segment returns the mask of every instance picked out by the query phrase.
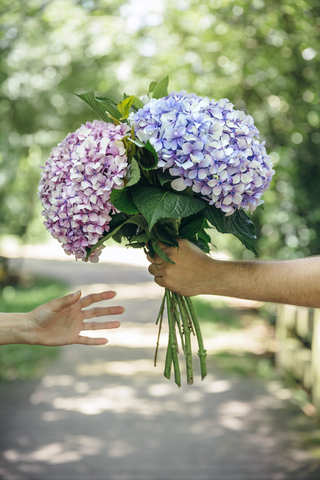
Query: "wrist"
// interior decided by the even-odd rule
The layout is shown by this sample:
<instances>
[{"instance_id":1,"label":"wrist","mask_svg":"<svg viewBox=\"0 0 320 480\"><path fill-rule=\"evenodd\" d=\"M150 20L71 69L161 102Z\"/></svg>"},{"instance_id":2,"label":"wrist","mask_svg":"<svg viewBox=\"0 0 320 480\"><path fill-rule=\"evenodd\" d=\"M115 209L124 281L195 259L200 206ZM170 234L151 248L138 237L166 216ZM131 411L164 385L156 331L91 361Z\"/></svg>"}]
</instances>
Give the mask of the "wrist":
<instances>
[{"instance_id":1,"label":"wrist","mask_svg":"<svg viewBox=\"0 0 320 480\"><path fill-rule=\"evenodd\" d=\"M30 321L26 313L0 313L0 344L4 345L7 344L28 344L30 336L29 331L30 330L29 325Z\"/></svg>"},{"instance_id":2,"label":"wrist","mask_svg":"<svg viewBox=\"0 0 320 480\"><path fill-rule=\"evenodd\" d=\"M220 260L210 258L210 262L207 266L206 274L206 281L204 287L204 293L206 294L224 296L232 296L233 285L234 265L236 262Z\"/></svg>"}]
</instances>

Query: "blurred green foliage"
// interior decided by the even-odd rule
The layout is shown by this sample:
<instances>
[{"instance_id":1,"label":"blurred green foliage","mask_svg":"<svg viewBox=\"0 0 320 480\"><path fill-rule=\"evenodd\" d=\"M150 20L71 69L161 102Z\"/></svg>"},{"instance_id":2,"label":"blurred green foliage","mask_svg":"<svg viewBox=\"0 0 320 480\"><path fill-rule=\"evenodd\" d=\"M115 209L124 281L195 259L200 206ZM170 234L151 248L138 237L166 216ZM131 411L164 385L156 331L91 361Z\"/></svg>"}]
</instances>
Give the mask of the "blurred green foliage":
<instances>
[{"instance_id":1,"label":"blurred green foliage","mask_svg":"<svg viewBox=\"0 0 320 480\"><path fill-rule=\"evenodd\" d=\"M58 297L65 295L67 289L66 284L53 279L42 278L26 277L22 276L19 280L19 283L14 285L0 286L0 312L6 312L10 313L15 312L30 312L41 304L45 303Z\"/></svg>"},{"instance_id":2,"label":"blurred green foliage","mask_svg":"<svg viewBox=\"0 0 320 480\"><path fill-rule=\"evenodd\" d=\"M12 286L10 285L0 288L0 312L27 312L32 310L41 304L66 294L66 286L63 282L58 282L43 278L39 279L22 277L20 280L21 285ZM46 347L35 345L2 345L0 348L0 381L9 380L33 378L38 375L43 365L50 359L57 355L59 351L59 347Z\"/></svg>"},{"instance_id":3,"label":"blurred green foliage","mask_svg":"<svg viewBox=\"0 0 320 480\"><path fill-rule=\"evenodd\" d=\"M265 196L265 208L252 216L259 235L258 250L261 256L272 258L291 258L320 253L320 173L318 155L320 145L319 60L320 6L318 0L159 0L153 3L148 0L115 1L107 0L20 0L14 1L2 0L0 7L0 137L0 235L11 233L36 242L44 234L36 192L40 169L52 146L85 121L93 119L93 113L73 94L89 90L120 100L124 93L144 94L150 81L170 75L170 89L184 90L217 99L227 96L236 107L252 114L275 164L276 173L272 186ZM219 247L229 246L235 256L251 257L235 239L215 238L214 243Z\"/></svg>"}]
</instances>

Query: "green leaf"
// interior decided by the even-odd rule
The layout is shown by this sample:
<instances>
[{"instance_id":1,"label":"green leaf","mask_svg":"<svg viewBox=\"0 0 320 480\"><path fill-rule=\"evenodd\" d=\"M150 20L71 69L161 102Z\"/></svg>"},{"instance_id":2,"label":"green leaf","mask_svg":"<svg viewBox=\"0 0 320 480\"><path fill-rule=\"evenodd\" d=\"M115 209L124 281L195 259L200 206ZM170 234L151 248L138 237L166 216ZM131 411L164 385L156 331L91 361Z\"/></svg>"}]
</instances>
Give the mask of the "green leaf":
<instances>
[{"instance_id":1,"label":"green leaf","mask_svg":"<svg viewBox=\"0 0 320 480\"><path fill-rule=\"evenodd\" d=\"M107 98L103 97L96 97L96 100L101 103L107 112L114 118L118 120L120 120L121 116L121 114L117 108L117 105L111 100Z\"/></svg>"},{"instance_id":2,"label":"green leaf","mask_svg":"<svg viewBox=\"0 0 320 480\"><path fill-rule=\"evenodd\" d=\"M156 232L155 235L159 241L160 240L163 243L168 246L172 246L176 247L180 246L176 240L177 235L175 231L170 228L166 227L166 225L163 225L159 222L155 227Z\"/></svg>"},{"instance_id":3,"label":"green leaf","mask_svg":"<svg viewBox=\"0 0 320 480\"><path fill-rule=\"evenodd\" d=\"M189 241L206 253L209 253L210 251L209 245L207 243L200 239L196 237L195 238L189 239Z\"/></svg>"},{"instance_id":4,"label":"green leaf","mask_svg":"<svg viewBox=\"0 0 320 480\"><path fill-rule=\"evenodd\" d=\"M142 229L147 230L148 226L148 223L144 216L140 214L130 217L127 221L127 223L132 223L141 227Z\"/></svg>"},{"instance_id":5,"label":"green leaf","mask_svg":"<svg viewBox=\"0 0 320 480\"><path fill-rule=\"evenodd\" d=\"M130 187L134 185L139 181L141 176L140 171L140 169L137 161L133 158L132 157L131 164L130 173L130 177L128 182L126 185L126 187Z\"/></svg>"},{"instance_id":6,"label":"green leaf","mask_svg":"<svg viewBox=\"0 0 320 480\"><path fill-rule=\"evenodd\" d=\"M154 81L150 83L149 88L149 93L152 93L154 89L157 84L157 83L158 82Z\"/></svg>"},{"instance_id":7,"label":"green leaf","mask_svg":"<svg viewBox=\"0 0 320 480\"><path fill-rule=\"evenodd\" d=\"M209 224L206 218L203 218L203 221L202 228L207 229L213 228L209 225Z\"/></svg>"},{"instance_id":8,"label":"green leaf","mask_svg":"<svg viewBox=\"0 0 320 480\"><path fill-rule=\"evenodd\" d=\"M144 103L139 98L135 96L133 96L133 105L138 109L140 109L144 107Z\"/></svg>"},{"instance_id":9,"label":"green leaf","mask_svg":"<svg viewBox=\"0 0 320 480\"><path fill-rule=\"evenodd\" d=\"M145 243L143 242L138 242L134 243L129 243L125 246L138 249L143 248L145 247Z\"/></svg>"},{"instance_id":10,"label":"green leaf","mask_svg":"<svg viewBox=\"0 0 320 480\"><path fill-rule=\"evenodd\" d=\"M198 232L198 239L201 240L207 244L211 243L211 238L203 229Z\"/></svg>"},{"instance_id":11,"label":"green leaf","mask_svg":"<svg viewBox=\"0 0 320 480\"><path fill-rule=\"evenodd\" d=\"M158 244L156 240L151 240L152 245L153 249L160 257L161 258L167 262L172 263L170 264L175 264L163 251Z\"/></svg>"},{"instance_id":12,"label":"green leaf","mask_svg":"<svg viewBox=\"0 0 320 480\"><path fill-rule=\"evenodd\" d=\"M130 244L132 242L138 242L146 244L149 241L150 237L145 233L140 233L142 234L138 234L134 235L130 240Z\"/></svg>"},{"instance_id":13,"label":"green leaf","mask_svg":"<svg viewBox=\"0 0 320 480\"><path fill-rule=\"evenodd\" d=\"M169 76L167 76L155 85L152 91L153 95L153 98L158 99L165 97L168 95L168 88L169 80Z\"/></svg>"},{"instance_id":14,"label":"green leaf","mask_svg":"<svg viewBox=\"0 0 320 480\"><path fill-rule=\"evenodd\" d=\"M125 119L128 118L131 106L132 106L133 102L133 96L129 96L131 97L126 98L117 105L117 108L120 112L122 116L121 115L121 119Z\"/></svg>"},{"instance_id":15,"label":"green leaf","mask_svg":"<svg viewBox=\"0 0 320 480\"><path fill-rule=\"evenodd\" d=\"M87 261L90 254L97 248L104 243L110 238L114 236L124 225L131 223L141 227L146 230L148 226L146 219L140 214L134 215L127 220L122 213L121 213L114 216L109 225L111 230L99 240L95 245L91 247L91 250L87 249L87 253L86 260Z\"/></svg>"},{"instance_id":16,"label":"green leaf","mask_svg":"<svg viewBox=\"0 0 320 480\"><path fill-rule=\"evenodd\" d=\"M166 183L170 181L174 180L174 178L169 172L169 170L161 171L163 170L158 170L157 169L156 174L162 187L165 183Z\"/></svg>"},{"instance_id":17,"label":"green leaf","mask_svg":"<svg viewBox=\"0 0 320 480\"><path fill-rule=\"evenodd\" d=\"M113 241L114 241L120 244L122 243L122 240L124 236L123 231L124 226L120 226L122 227L116 232L114 232L114 234L112 236Z\"/></svg>"},{"instance_id":18,"label":"green leaf","mask_svg":"<svg viewBox=\"0 0 320 480\"><path fill-rule=\"evenodd\" d=\"M111 203L120 211L127 214L135 214L139 213L134 203L132 195L130 189L125 187L126 188L118 189L113 189L110 198Z\"/></svg>"},{"instance_id":19,"label":"green leaf","mask_svg":"<svg viewBox=\"0 0 320 480\"><path fill-rule=\"evenodd\" d=\"M156 151L149 141L149 139L146 144L143 144L143 148L139 159L140 166L145 170L152 170L157 166L158 162L158 156Z\"/></svg>"},{"instance_id":20,"label":"green leaf","mask_svg":"<svg viewBox=\"0 0 320 480\"><path fill-rule=\"evenodd\" d=\"M159 219L164 218L170 218L179 219L196 213L200 211L205 207L205 203L202 201L194 198L188 197L157 188L151 187L132 188L133 198L136 206L148 222L150 230Z\"/></svg>"},{"instance_id":21,"label":"green leaf","mask_svg":"<svg viewBox=\"0 0 320 480\"><path fill-rule=\"evenodd\" d=\"M136 145L140 148L140 152L139 163L141 167L145 170L151 170L155 168L157 166L158 162L158 156L156 151L149 141L149 139L146 144L145 144L136 138L135 139L129 138L128 139L128 140Z\"/></svg>"},{"instance_id":22,"label":"green leaf","mask_svg":"<svg viewBox=\"0 0 320 480\"><path fill-rule=\"evenodd\" d=\"M221 233L229 233L234 235L242 242L244 246L256 255L255 242L256 238L254 225L243 210L236 210L231 216L225 216L221 209L208 205L206 205L204 212L206 219Z\"/></svg>"},{"instance_id":23,"label":"green leaf","mask_svg":"<svg viewBox=\"0 0 320 480\"><path fill-rule=\"evenodd\" d=\"M123 225L121 229L118 233L119 234L121 233L123 238L127 239L130 241L132 237L134 237L137 233L138 228L136 224L130 223L125 223L127 224Z\"/></svg>"},{"instance_id":24,"label":"green leaf","mask_svg":"<svg viewBox=\"0 0 320 480\"><path fill-rule=\"evenodd\" d=\"M189 239L193 237L202 229L203 223L203 212L201 211L200 213L186 218L182 220L179 231L179 235L180 237L185 239Z\"/></svg>"},{"instance_id":25,"label":"green leaf","mask_svg":"<svg viewBox=\"0 0 320 480\"><path fill-rule=\"evenodd\" d=\"M117 108L117 104L112 100L110 98L106 97L96 96L98 97L95 97L97 101L108 103L110 103L115 109Z\"/></svg>"},{"instance_id":26,"label":"green leaf","mask_svg":"<svg viewBox=\"0 0 320 480\"><path fill-rule=\"evenodd\" d=\"M122 213L117 213L111 216L111 220L109 223L110 231L119 226L119 225L123 225L126 221L127 220L126 216Z\"/></svg>"},{"instance_id":27,"label":"green leaf","mask_svg":"<svg viewBox=\"0 0 320 480\"><path fill-rule=\"evenodd\" d=\"M141 148L144 148L145 146L145 144L141 141L136 138L134 138L128 137L128 140L136 145Z\"/></svg>"},{"instance_id":28,"label":"green leaf","mask_svg":"<svg viewBox=\"0 0 320 480\"><path fill-rule=\"evenodd\" d=\"M100 117L102 120L108 123L113 123L112 120L107 114L104 107L101 103L101 102L97 101L93 92L86 92L88 93L80 94L74 94L77 96L87 103Z\"/></svg>"}]
</instances>

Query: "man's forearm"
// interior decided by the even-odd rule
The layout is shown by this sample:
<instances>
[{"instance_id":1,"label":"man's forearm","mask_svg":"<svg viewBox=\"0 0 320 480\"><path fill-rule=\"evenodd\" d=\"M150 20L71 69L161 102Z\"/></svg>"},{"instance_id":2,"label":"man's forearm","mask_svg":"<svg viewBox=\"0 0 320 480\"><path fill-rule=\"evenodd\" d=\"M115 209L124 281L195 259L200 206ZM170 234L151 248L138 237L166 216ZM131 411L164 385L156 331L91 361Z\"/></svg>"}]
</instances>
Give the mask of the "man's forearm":
<instances>
[{"instance_id":1,"label":"man's forearm","mask_svg":"<svg viewBox=\"0 0 320 480\"><path fill-rule=\"evenodd\" d=\"M289 261L268 262L252 261L248 262L242 261L237 262L229 261L218 261L210 259L208 263L209 270L206 275L208 280L205 294L221 295L252 300L280 303L285 303L318 308L320 305L320 257L313 257L309 258Z\"/></svg>"}]
</instances>

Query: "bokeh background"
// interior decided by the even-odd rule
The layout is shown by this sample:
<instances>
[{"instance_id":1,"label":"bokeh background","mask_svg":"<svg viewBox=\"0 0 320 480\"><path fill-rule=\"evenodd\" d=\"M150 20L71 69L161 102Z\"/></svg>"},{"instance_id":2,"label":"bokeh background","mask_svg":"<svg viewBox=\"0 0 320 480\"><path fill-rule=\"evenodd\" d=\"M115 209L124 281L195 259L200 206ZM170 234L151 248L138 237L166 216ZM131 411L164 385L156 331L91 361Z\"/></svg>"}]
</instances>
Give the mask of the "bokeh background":
<instances>
[{"instance_id":1,"label":"bokeh background","mask_svg":"<svg viewBox=\"0 0 320 480\"><path fill-rule=\"evenodd\" d=\"M320 479L320 423L309 392L288 373L283 384L274 366L279 344L275 334L276 306L214 297L194 299L208 351L208 379L179 389L162 377L162 362L165 357L166 331L162 335L157 370L152 365L157 332L154 323L163 293L148 274L144 253L112 245L104 250L99 265L77 262L64 254L55 240L52 244L44 227L37 192L42 167L52 147L95 115L75 94L90 90L119 102L125 94L145 95L150 82L170 75L169 90L183 90L216 99L227 97L236 107L252 115L275 165L275 176L264 198L265 204L251 216L257 230L259 258L288 259L320 254L320 102L320 0L0 0L0 312L29 311L48 300L82 288L84 294L109 288L118 291L118 302L127 308L120 331L108 331L109 346L100 348L75 346L51 348L31 345L5 345L0 348L0 475L5 480L75 478L81 480L106 478L118 479L209 478L255 478L273 480ZM216 254L248 260L253 256L234 237L210 231ZM303 347L311 346L307 337Z\"/></svg>"},{"instance_id":2,"label":"bokeh background","mask_svg":"<svg viewBox=\"0 0 320 480\"><path fill-rule=\"evenodd\" d=\"M320 253L320 174L319 163L320 131L319 81L320 7L318 0L160 0L153 2L146 0L49 0L31 0L21 1L1 0L0 5L0 218L0 240L38 243L46 239L36 192L42 166L52 147L83 122L94 119L94 115L74 93L92 90L120 102L123 93L140 95L145 93L150 82L170 75L170 91L183 89L216 99L227 97L236 107L252 115L275 165L276 172L271 188L265 195L264 209L260 208L252 217L257 229L259 255L264 258L296 258ZM238 258L251 256L236 239L220 237L213 242Z\"/></svg>"}]
</instances>

